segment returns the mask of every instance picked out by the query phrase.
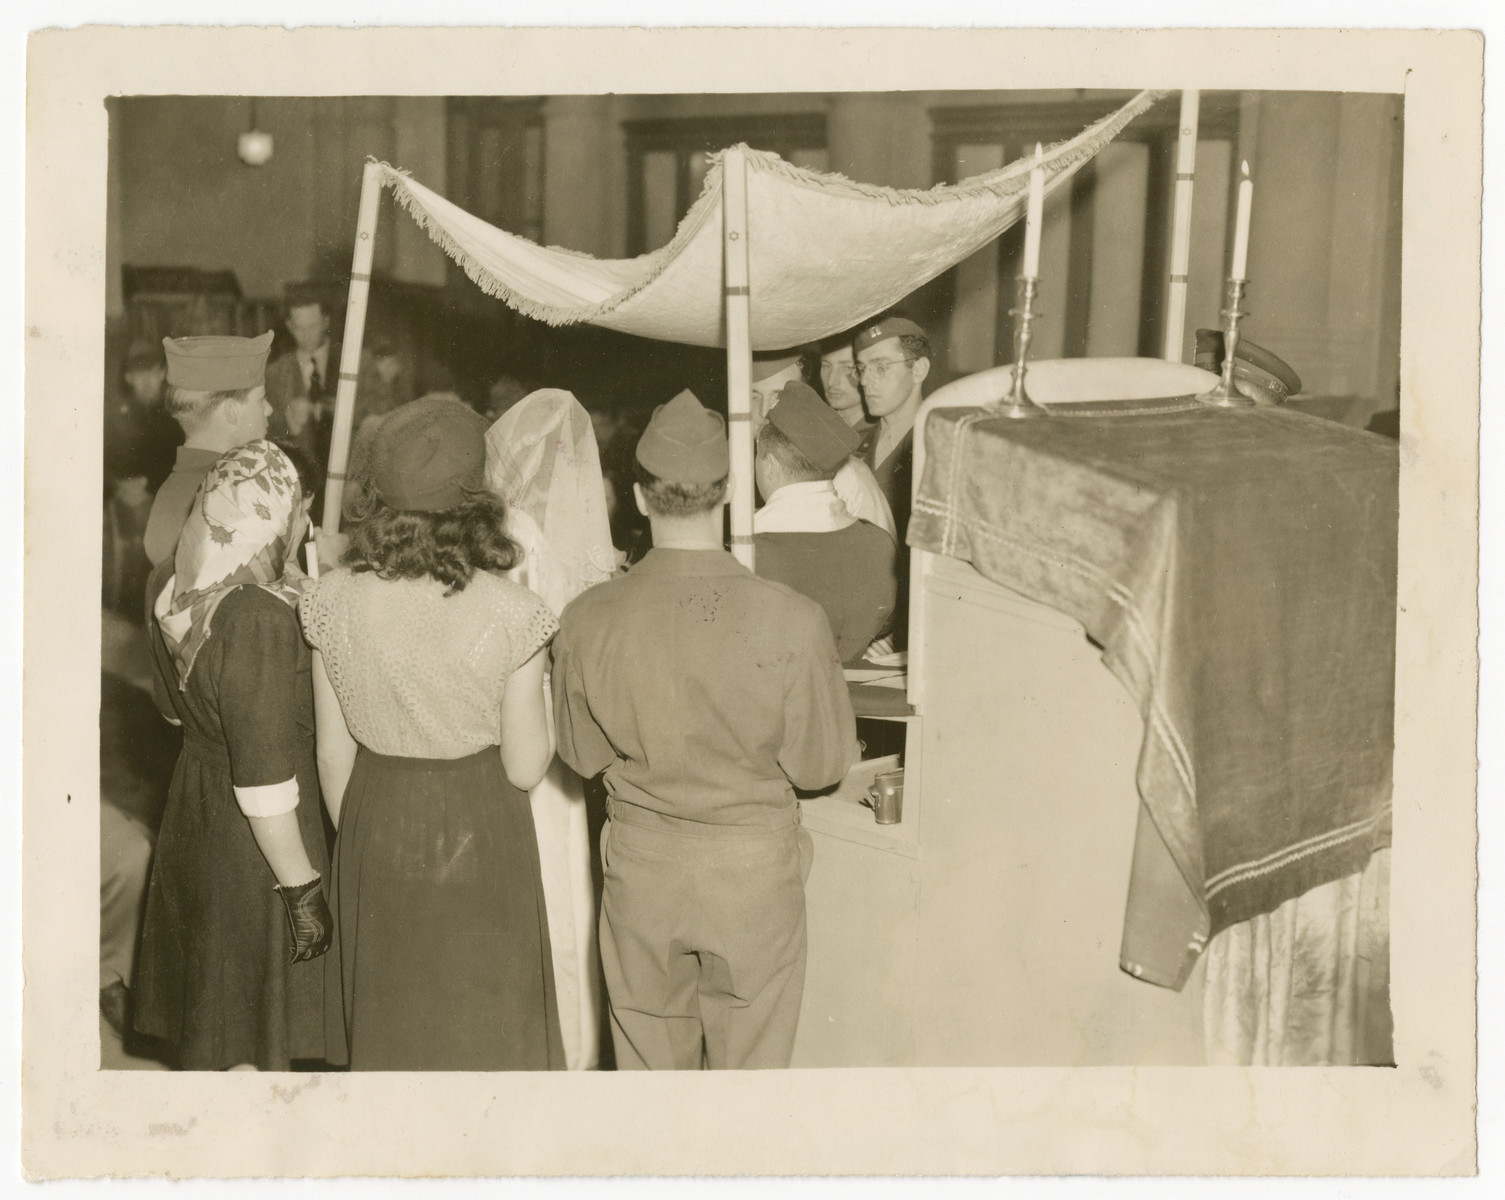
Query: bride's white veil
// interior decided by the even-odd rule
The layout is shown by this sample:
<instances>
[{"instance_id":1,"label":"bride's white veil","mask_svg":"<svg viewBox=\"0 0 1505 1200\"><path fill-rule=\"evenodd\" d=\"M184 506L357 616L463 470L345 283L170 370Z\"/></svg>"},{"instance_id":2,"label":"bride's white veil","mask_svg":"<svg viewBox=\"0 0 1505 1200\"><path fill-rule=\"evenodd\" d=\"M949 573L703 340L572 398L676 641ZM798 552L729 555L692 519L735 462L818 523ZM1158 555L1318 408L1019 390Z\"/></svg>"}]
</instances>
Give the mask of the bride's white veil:
<instances>
[{"instance_id":1,"label":"bride's white veil","mask_svg":"<svg viewBox=\"0 0 1505 1200\"><path fill-rule=\"evenodd\" d=\"M530 393L501 416L487 432L486 485L509 505L509 533L524 546L525 562L520 578L558 614L574 596L614 574L615 562L599 455L590 418L570 392L560 389L542 389Z\"/></svg>"}]
</instances>

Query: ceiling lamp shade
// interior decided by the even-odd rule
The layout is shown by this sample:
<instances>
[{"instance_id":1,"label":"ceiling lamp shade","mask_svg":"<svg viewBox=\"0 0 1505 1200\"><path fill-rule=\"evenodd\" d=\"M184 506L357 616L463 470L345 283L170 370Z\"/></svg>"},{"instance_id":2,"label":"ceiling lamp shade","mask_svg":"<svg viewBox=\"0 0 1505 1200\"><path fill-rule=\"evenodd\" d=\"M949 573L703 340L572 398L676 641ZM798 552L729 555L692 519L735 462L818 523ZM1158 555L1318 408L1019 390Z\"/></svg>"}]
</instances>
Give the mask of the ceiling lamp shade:
<instances>
[{"instance_id":1,"label":"ceiling lamp shade","mask_svg":"<svg viewBox=\"0 0 1505 1200\"><path fill-rule=\"evenodd\" d=\"M254 129L240 134L238 138L237 151L239 157L247 166L258 167L263 165L272 157L274 145L271 133Z\"/></svg>"},{"instance_id":2,"label":"ceiling lamp shade","mask_svg":"<svg viewBox=\"0 0 1505 1200\"><path fill-rule=\"evenodd\" d=\"M249 129L239 135L237 143L237 153L242 162L251 167L261 167L273 156L274 142L271 133L257 129L256 99L252 98L250 102L250 116Z\"/></svg>"}]
</instances>

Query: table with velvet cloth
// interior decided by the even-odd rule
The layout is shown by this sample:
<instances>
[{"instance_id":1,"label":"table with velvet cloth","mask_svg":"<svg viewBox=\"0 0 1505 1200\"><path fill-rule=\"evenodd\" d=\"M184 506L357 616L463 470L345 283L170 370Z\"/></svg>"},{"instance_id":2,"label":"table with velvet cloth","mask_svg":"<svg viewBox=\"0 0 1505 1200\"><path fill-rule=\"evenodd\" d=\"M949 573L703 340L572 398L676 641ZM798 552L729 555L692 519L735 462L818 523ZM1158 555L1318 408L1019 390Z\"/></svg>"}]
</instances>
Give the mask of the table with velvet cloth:
<instances>
[{"instance_id":1,"label":"table with velvet cloth","mask_svg":"<svg viewBox=\"0 0 1505 1200\"><path fill-rule=\"evenodd\" d=\"M1008 420L976 408L937 408L925 424L925 463L907 539L911 547L964 560L991 581L1073 616L1102 648L1104 662L1134 698L1146 726L1135 776L1141 801L1127 904L1120 963L1130 974L1167 987L1181 988L1209 938L1321 886L1361 872L1374 851L1389 845L1393 727L1398 462L1395 442L1282 408L1211 409L1186 400L1073 406L1040 420Z\"/></svg>"}]
</instances>

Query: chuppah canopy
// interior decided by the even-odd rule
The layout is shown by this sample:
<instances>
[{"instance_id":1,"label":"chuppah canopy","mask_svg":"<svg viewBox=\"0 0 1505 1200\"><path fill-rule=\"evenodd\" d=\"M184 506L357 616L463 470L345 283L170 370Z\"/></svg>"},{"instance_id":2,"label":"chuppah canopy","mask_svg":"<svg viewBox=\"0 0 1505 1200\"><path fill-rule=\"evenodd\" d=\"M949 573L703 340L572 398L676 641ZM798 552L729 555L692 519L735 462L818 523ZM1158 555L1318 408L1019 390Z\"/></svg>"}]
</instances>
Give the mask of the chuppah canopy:
<instances>
[{"instance_id":1,"label":"chuppah canopy","mask_svg":"<svg viewBox=\"0 0 1505 1200\"><path fill-rule=\"evenodd\" d=\"M326 531L338 530L380 194L388 186L397 200L482 289L527 316L555 325L585 322L645 338L727 349L732 551L751 568L753 485L749 379L752 351L787 348L856 326L967 257L1016 223L1027 210L1031 173L1040 170L1045 192L1059 187L1165 92L1145 91L1076 136L996 171L927 190L886 189L795 167L775 155L738 144L714 156L701 193L666 246L635 259L607 260L560 248L543 247L480 220L386 163L368 160L364 172L323 517Z\"/></svg>"},{"instance_id":2,"label":"chuppah canopy","mask_svg":"<svg viewBox=\"0 0 1505 1200\"><path fill-rule=\"evenodd\" d=\"M1032 154L998 170L924 191L883 188L797 167L770 153L738 146L745 160L751 349L782 349L848 329L896 302L991 241L1025 215ZM699 346L727 345L724 297L724 151L714 156L702 192L667 245L637 258L609 260L536 244L475 217L388 164L376 164L383 185L482 289L525 315L555 325L585 322L638 336ZM1062 185L1131 121L1167 93L1146 91L1075 137L1047 148L1041 161L1047 193Z\"/></svg>"}]
</instances>

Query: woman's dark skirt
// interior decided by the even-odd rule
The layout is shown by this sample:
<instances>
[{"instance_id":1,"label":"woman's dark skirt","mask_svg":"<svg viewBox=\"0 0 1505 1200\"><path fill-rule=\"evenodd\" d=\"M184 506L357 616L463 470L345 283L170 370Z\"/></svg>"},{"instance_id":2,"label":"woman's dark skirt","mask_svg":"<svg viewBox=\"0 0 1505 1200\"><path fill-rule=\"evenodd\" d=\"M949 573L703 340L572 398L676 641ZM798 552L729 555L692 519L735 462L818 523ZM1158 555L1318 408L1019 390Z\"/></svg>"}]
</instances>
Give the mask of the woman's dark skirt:
<instances>
[{"instance_id":1,"label":"woman's dark skirt","mask_svg":"<svg viewBox=\"0 0 1505 1200\"><path fill-rule=\"evenodd\" d=\"M290 966L292 941L285 909L275 890L276 882L234 797L226 750L189 737L176 766L156 846L137 967L136 1029L176 1044L179 1067L189 1070L219 1070L242 1064L286 1072L294 1059L340 1059L338 1040L326 1046L324 963L314 960ZM325 874L327 861L311 738L306 756L296 771L301 800L295 813L313 867Z\"/></svg>"},{"instance_id":2,"label":"woman's dark skirt","mask_svg":"<svg viewBox=\"0 0 1505 1200\"><path fill-rule=\"evenodd\" d=\"M344 800L335 850L330 897L338 932L326 964L327 1039L347 1038L352 1070L561 1070L564 1064L537 847L529 797L507 782L497 747L455 761L384 756L360 747Z\"/></svg>"}]
</instances>

